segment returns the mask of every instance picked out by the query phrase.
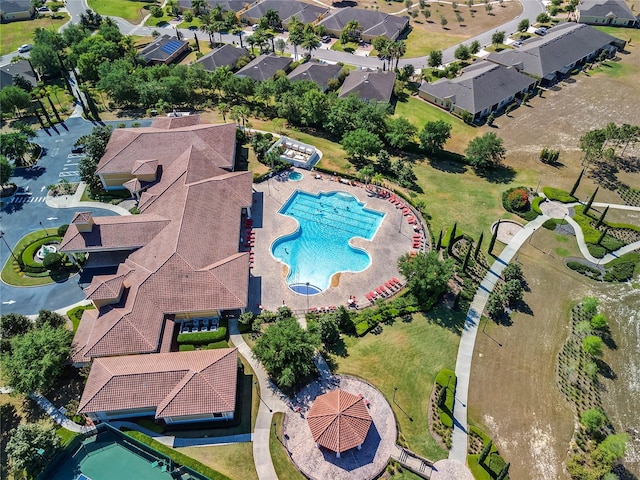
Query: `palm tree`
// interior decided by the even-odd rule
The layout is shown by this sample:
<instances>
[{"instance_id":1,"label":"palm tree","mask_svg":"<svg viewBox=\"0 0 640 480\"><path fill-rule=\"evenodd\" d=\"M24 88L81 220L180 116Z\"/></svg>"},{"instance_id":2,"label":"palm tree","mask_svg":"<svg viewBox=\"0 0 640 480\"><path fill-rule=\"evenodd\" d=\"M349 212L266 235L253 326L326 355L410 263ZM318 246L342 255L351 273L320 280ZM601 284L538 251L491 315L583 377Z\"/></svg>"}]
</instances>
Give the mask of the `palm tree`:
<instances>
[{"instance_id":1,"label":"palm tree","mask_svg":"<svg viewBox=\"0 0 640 480\"><path fill-rule=\"evenodd\" d=\"M254 48L257 43L258 43L258 39L254 36L256 35L249 35L246 39L247 43L250 45L251 49L251 54L254 58L255 56Z\"/></svg>"},{"instance_id":2,"label":"palm tree","mask_svg":"<svg viewBox=\"0 0 640 480\"><path fill-rule=\"evenodd\" d=\"M180 9L179 9L177 0L167 0L166 5L164 6L169 7L172 15L175 16L179 14L180 13Z\"/></svg>"},{"instance_id":3,"label":"palm tree","mask_svg":"<svg viewBox=\"0 0 640 480\"><path fill-rule=\"evenodd\" d=\"M194 13L196 16L200 16L201 14L205 13L207 5L207 4L206 0L192 0L191 3L191 8L193 9Z\"/></svg>"},{"instance_id":4,"label":"palm tree","mask_svg":"<svg viewBox=\"0 0 640 480\"><path fill-rule=\"evenodd\" d=\"M385 62L388 61L390 62L390 41L383 36L379 36L374 39L372 43L373 47L377 52L377 56L383 63L383 69L386 69L386 65Z\"/></svg>"},{"instance_id":5,"label":"palm tree","mask_svg":"<svg viewBox=\"0 0 640 480\"><path fill-rule=\"evenodd\" d=\"M276 29L281 27L281 20L278 11L275 10L270 8L266 12L263 17L266 21L269 26L273 29Z\"/></svg>"},{"instance_id":6,"label":"palm tree","mask_svg":"<svg viewBox=\"0 0 640 480\"><path fill-rule=\"evenodd\" d=\"M204 14L200 17L201 23L200 30L209 35L209 44L212 45L213 43L212 30L212 26L215 20L211 14Z\"/></svg>"},{"instance_id":7,"label":"palm tree","mask_svg":"<svg viewBox=\"0 0 640 480\"><path fill-rule=\"evenodd\" d=\"M321 44L320 38L319 38L311 24L307 24L304 29L303 40L301 45L308 53L309 58L312 51L318 48Z\"/></svg>"},{"instance_id":8,"label":"palm tree","mask_svg":"<svg viewBox=\"0 0 640 480\"><path fill-rule=\"evenodd\" d=\"M62 105L59 99L58 94L64 91L61 87L55 84L54 84L47 86L47 92L55 97L56 101L61 109L62 109Z\"/></svg>"},{"instance_id":9,"label":"palm tree","mask_svg":"<svg viewBox=\"0 0 640 480\"><path fill-rule=\"evenodd\" d=\"M294 61L297 61L297 49L298 45L301 45L304 39L303 28L304 30L304 26L295 16L291 18L288 26L289 34L289 43L293 44L294 52Z\"/></svg>"},{"instance_id":10,"label":"palm tree","mask_svg":"<svg viewBox=\"0 0 640 480\"><path fill-rule=\"evenodd\" d=\"M392 43L392 54L395 59L395 68L397 71L398 67L399 59L405 54L407 49L406 44L404 41L397 41Z\"/></svg>"},{"instance_id":11,"label":"palm tree","mask_svg":"<svg viewBox=\"0 0 640 480\"><path fill-rule=\"evenodd\" d=\"M266 43L271 42L272 51L275 53L275 48L274 39L276 34L275 33L272 29L267 29L263 31L264 38Z\"/></svg>"},{"instance_id":12,"label":"palm tree","mask_svg":"<svg viewBox=\"0 0 640 480\"><path fill-rule=\"evenodd\" d=\"M236 25L231 29L231 33L238 36L239 40L240 47L244 49L243 40L243 33L244 29L240 26Z\"/></svg>"},{"instance_id":13,"label":"palm tree","mask_svg":"<svg viewBox=\"0 0 640 480\"><path fill-rule=\"evenodd\" d=\"M223 117L223 122L227 123L226 122L226 116L230 111L230 106L226 103L222 102L218 104L218 109L220 113Z\"/></svg>"},{"instance_id":14,"label":"palm tree","mask_svg":"<svg viewBox=\"0 0 640 480\"><path fill-rule=\"evenodd\" d=\"M350 20L343 29L341 33L340 39L342 43L346 43L351 41L355 42L359 41L362 30L362 26L360 24L357 20Z\"/></svg>"}]
</instances>

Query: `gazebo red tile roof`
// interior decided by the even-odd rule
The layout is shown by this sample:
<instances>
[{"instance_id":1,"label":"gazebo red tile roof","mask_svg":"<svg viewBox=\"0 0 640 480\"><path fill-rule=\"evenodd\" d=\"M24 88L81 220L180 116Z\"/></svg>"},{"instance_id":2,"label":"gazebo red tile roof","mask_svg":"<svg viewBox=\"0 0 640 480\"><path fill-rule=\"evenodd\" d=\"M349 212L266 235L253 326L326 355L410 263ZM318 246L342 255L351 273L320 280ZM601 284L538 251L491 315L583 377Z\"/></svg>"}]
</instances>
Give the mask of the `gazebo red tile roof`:
<instances>
[{"instance_id":1,"label":"gazebo red tile roof","mask_svg":"<svg viewBox=\"0 0 640 480\"><path fill-rule=\"evenodd\" d=\"M307 416L307 422L311 431L314 441L318 444L335 452L340 453L363 444L368 433L372 420L362 398L343 390L338 389L317 397Z\"/></svg>"}]
</instances>

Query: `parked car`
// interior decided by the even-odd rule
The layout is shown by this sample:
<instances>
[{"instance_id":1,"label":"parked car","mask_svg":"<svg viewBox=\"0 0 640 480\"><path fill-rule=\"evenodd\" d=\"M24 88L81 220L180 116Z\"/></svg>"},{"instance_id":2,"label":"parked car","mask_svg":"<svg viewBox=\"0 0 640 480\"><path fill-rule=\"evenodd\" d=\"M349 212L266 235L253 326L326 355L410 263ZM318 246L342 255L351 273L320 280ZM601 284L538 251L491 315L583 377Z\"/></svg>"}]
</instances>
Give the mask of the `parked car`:
<instances>
[{"instance_id":1,"label":"parked car","mask_svg":"<svg viewBox=\"0 0 640 480\"><path fill-rule=\"evenodd\" d=\"M30 44L23 44L18 48L18 52L21 53L27 52L31 50L32 49L32 45Z\"/></svg>"},{"instance_id":2,"label":"parked car","mask_svg":"<svg viewBox=\"0 0 640 480\"><path fill-rule=\"evenodd\" d=\"M75 154L82 153L86 152L85 151L85 146L83 145L77 145L72 148L71 152Z\"/></svg>"},{"instance_id":3,"label":"parked car","mask_svg":"<svg viewBox=\"0 0 640 480\"><path fill-rule=\"evenodd\" d=\"M512 44L513 46L513 47L517 48L521 46L523 42L520 40L517 41Z\"/></svg>"},{"instance_id":4,"label":"parked car","mask_svg":"<svg viewBox=\"0 0 640 480\"><path fill-rule=\"evenodd\" d=\"M324 35L322 38L322 42L325 43L330 43L331 39L332 38L328 35Z\"/></svg>"},{"instance_id":5,"label":"parked car","mask_svg":"<svg viewBox=\"0 0 640 480\"><path fill-rule=\"evenodd\" d=\"M40 12L45 12L49 11L49 8L45 6L41 6L43 7L39 7L38 10Z\"/></svg>"},{"instance_id":6,"label":"parked car","mask_svg":"<svg viewBox=\"0 0 640 480\"><path fill-rule=\"evenodd\" d=\"M536 34L542 36L546 35L547 31L547 28L545 27L540 27L533 32Z\"/></svg>"}]
</instances>

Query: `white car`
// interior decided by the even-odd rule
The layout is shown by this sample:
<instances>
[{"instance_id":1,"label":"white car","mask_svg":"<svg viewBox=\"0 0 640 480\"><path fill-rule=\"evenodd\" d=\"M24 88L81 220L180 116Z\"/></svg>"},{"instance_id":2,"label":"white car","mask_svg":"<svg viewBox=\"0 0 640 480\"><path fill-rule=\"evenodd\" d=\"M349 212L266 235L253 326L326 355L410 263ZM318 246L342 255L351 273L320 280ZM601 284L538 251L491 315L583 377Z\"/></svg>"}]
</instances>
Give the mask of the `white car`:
<instances>
[{"instance_id":1,"label":"white car","mask_svg":"<svg viewBox=\"0 0 640 480\"><path fill-rule=\"evenodd\" d=\"M32 49L32 45L30 44L24 44L20 46L17 51L20 53L22 53L30 51Z\"/></svg>"}]
</instances>

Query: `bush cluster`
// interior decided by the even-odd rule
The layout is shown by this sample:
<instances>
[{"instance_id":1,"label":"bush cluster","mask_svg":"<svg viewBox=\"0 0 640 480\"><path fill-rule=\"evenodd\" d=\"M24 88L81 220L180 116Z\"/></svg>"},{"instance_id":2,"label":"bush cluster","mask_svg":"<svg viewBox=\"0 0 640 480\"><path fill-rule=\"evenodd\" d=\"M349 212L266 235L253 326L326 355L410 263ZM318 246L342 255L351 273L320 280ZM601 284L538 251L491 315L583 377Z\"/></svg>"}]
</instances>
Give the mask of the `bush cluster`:
<instances>
[{"instance_id":1,"label":"bush cluster","mask_svg":"<svg viewBox=\"0 0 640 480\"><path fill-rule=\"evenodd\" d=\"M576 202L577 198L571 195L566 191L561 189L550 187L544 187L543 190L544 195L550 200L554 200L563 203L569 203Z\"/></svg>"},{"instance_id":2,"label":"bush cluster","mask_svg":"<svg viewBox=\"0 0 640 480\"><path fill-rule=\"evenodd\" d=\"M513 188L507 195L507 201L508 205L512 210L520 212L526 210L529 205L528 194L527 189L523 188Z\"/></svg>"},{"instance_id":3,"label":"bush cluster","mask_svg":"<svg viewBox=\"0 0 640 480\"><path fill-rule=\"evenodd\" d=\"M40 262L36 262L34 258L37 251L40 247L46 244L59 243L62 237L54 236L48 236L48 237L38 240L27 246L21 253L19 257L21 261L21 269L26 273L44 273L48 269Z\"/></svg>"},{"instance_id":4,"label":"bush cluster","mask_svg":"<svg viewBox=\"0 0 640 480\"><path fill-rule=\"evenodd\" d=\"M186 333L178 334L177 341L181 346L192 345L190 346L212 344L226 339L227 335L227 328L225 324L224 326L222 320L217 330L213 331Z\"/></svg>"},{"instance_id":5,"label":"bush cluster","mask_svg":"<svg viewBox=\"0 0 640 480\"><path fill-rule=\"evenodd\" d=\"M570 261L566 263L569 268L582 274L594 278L599 278L601 273L599 269L590 266L576 261Z\"/></svg>"}]
</instances>

